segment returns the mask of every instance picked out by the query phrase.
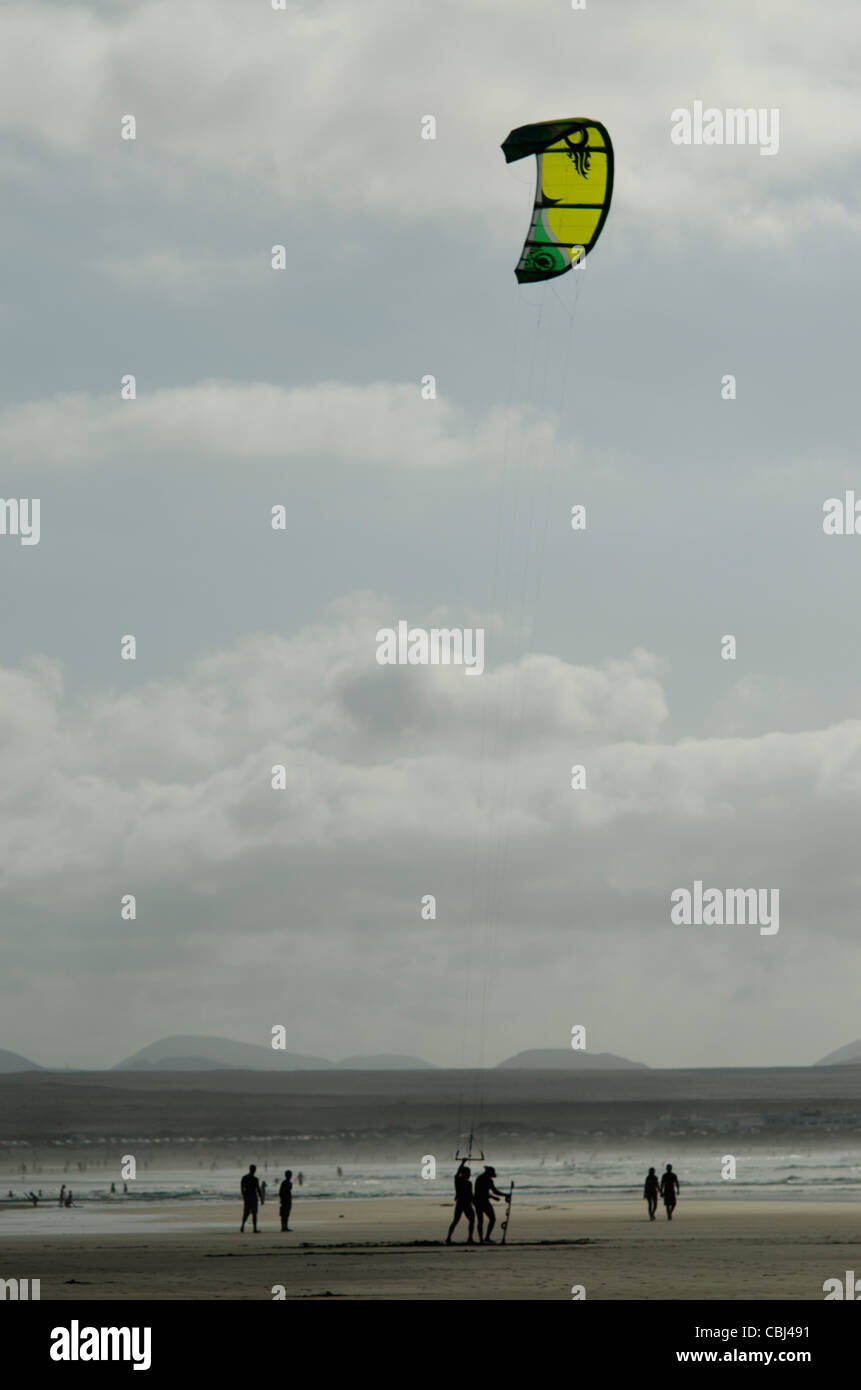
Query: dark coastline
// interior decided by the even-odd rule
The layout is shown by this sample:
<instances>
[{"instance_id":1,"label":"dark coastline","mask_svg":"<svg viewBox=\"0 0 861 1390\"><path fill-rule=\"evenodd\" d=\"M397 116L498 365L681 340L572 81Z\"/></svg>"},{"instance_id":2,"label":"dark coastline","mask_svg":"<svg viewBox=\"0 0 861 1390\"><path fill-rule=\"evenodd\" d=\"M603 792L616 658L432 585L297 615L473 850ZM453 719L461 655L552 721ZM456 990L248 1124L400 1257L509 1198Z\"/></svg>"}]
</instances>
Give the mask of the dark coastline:
<instances>
[{"instance_id":1,"label":"dark coastline","mask_svg":"<svg viewBox=\"0 0 861 1390\"><path fill-rule=\"evenodd\" d=\"M467 1129L478 1101L483 1139L548 1152L567 1145L606 1147L661 1135L686 1144L739 1136L749 1144L848 1145L861 1140L861 1067L836 1067L615 1071L576 1074L554 1071L288 1072L27 1072L0 1076L0 1142L5 1150L21 1144L55 1147L133 1139L162 1145L235 1142L251 1136L282 1136L312 1147L346 1143L360 1149L384 1147L414 1153L416 1146L445 1142L461 1128Z\"/></svg>"}]
</instances>

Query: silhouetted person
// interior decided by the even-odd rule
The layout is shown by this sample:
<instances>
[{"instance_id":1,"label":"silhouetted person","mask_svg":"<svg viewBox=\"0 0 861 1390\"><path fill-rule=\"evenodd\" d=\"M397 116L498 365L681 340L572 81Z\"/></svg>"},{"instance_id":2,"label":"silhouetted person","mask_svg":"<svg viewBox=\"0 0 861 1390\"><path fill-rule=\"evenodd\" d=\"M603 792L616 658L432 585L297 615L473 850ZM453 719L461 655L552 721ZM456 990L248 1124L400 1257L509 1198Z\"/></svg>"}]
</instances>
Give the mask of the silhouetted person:
<instances>
[{"instance_id":1,"label":"silhouetted person","mask_svg":"<svg viewBox=\"0 0 861 1390\"><path fill-rule=\"evenodd\" d=\"M659 1183L654 1167L650 1167L645 1182L643 1196L647 1200L648 1206L649 1219L654 1221L658 1202L660 1188Z\"/></svg>"},{"instance_id":2,"label":"silhouetted person","mask_svg":"<svg viewBox=\"0 0 861 1390\"><path fill-rule=\"evenodd\" d=\"M454 1216L448 1231L445 1243L451 1243L452 1234L461 1216L466 1216L468 1222L469 1232L467 1243L475 1243L473 1237L475 1216L473 1202L472 1184L470 1180L472 1170L462 1161L454 1177L455 1195L455 1207Z\"/></svg>"},{"instance_id":3,"label":"silhouetted person","mask_svg":"<svg viewBox=\"0 0 861 1390\"><path fill-rule=\"evenodd\" d=\"M303 1178L303 1174L300 1170L297 1175L298 1185L301 1187L303 1184L304 1179Z\"/></svg>"},{"instance_id":4,"label":"silhouetted person","mask_svg":"<svg viewBox=\"0 0 861 1390\"><path fill-rule=\"evenodd\" d=\"M261 1204L265 1204L267 1184L265 1180L260 1184L260 1194Z\"/></svg>"},{"instance_id":5,"label":"silhouetted person","mask_svg":"<svg viewBox=\"0 0 861 1390\"><path fill-rule=\"evenodd\" d=\"M112 1181L110 1190L112 1195L116 1193L116 1189L114 1181L113 1183Z\"/></svg>"},{"instance_id":6,"label":"silhouetted person","mask_svg":"<svg viewBox=\"0 0 861 1390\"><path fill-rule=\"evenodd\" d=\"M38 1207L38 1195L31 1190L27 1194L31 1201L34 1207Z\"/></svg>"},{"instance_id":7,"label":"silhouetted person","mask_svg":"<svg viewBox=\"0 0 861 1390\"><path fill-rule=\"evenodd\" d=\"M660 1193L663 1198L667 1213L668 1220L672 1220L672 1213L677 1201L677 1193L680 1185L679 1180L671 1164L667 1164L665 1172L662 1176L660 1184Z\"/></svg>"},{"instance_id":8,"label":"silhouetted person","mask_svg":"<svg viewBox=\"0 0 861 1390\"><path fill-rule=\"evenodd\" d=\"M72 1190L69 1188L65 1196L64 1205L65 1208L70 1208L72 1204L73 1200Z\"/></svg>"},{"instance_id":9,"label":"silhouetted person","mask_svg":"<svg viewBox=\"0 0 861 1390\"><path fill-rule=\"evenodd\" d=\"M289 1218L292 1206L292 1170L285 1170L285 1175L279 1189L279 1195L281 1226L282 1231L289 1231Z\"/></svg>"},{"instance_id":10,"label":"silhouetted person","mask_svg":"<svg viewBox=\"0 0 861 1390\"><path fill-rule=\"evenodd\" d=\"M256 1165L251 1164L247 1173L241 1179L241 1191L244 1205L241 1232L244 1232L246 1221L250 1215L252 1219L254 1233L258 1232L257 1220L258 1202L261 1196L259 1184L256 1175Z\"/></svg>"},{"instance_id":11,"label":"silhouetted person","mask_svg":"<svg viewBox=\"0 0 861 1390\"><path fill-rule=\"evenodd\" d=\"M65 1201L65 1184L63 1184L60 1189L58 1205L63 1208Z\"/></svg>"},{"instance_id":12,"label":"silhouetted person","mask_svg":"<svg viewBox=\"0 0 861 1390\"><path fill-rule=\"evenodd\" d=\"M485 1166L483 1173L478 1176L474 1185L474 1204L477 1217L479 1243L494 1243L491 1239L491 1232L495 1224L496 1218L491 1202L497 1200L504 1199L504 1194L498 1191L493 1181L496 1175L496 1169L490 1166ZM483 1217L487 1217L487 1236L483 1235Z\"/></svg>"}]
</instances>

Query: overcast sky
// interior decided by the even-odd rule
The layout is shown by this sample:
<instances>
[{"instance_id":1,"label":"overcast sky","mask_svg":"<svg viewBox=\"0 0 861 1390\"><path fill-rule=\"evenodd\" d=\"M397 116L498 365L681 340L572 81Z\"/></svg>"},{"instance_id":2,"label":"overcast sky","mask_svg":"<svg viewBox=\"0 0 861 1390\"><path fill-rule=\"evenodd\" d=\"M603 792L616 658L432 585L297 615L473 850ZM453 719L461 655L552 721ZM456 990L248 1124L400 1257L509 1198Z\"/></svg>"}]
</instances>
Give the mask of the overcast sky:
<instances>
[{"instance_id":1,"label":"overcast sky","mask_svg":"<svg viewBox=\"0 0 861 1390\"><path fill-rule=\"evenodd\" d=\"M861 806L861 538L823 534L822 502L861 484L857 455L861 9L851 0L822 9L794 0L589 0L583 12L564 0L287 0L177 0L7 4L0 23L3 219L0 409L2 496L41 498L40 544L0 536L0 865L4 898L0 1045L51 1065L107 1066L166 1033L217 1034L265 1044L281 1022L291 1050L327 1056L402 1051L445 1065L498 1060L526 1047L567 1047L573 1024L586 1025L588 1044L658 1066L804 1064L859 1036L858 817ZM559 116L592 116L608 126L616 151L615 202L584 271L520 289L513 278L532 204L534 160L506 166L499 145L514 126ZM486 629L486 673L377 665L375 632L400 621ZM780 932L670 924L670 893L699 879L708 886L780 889ZM780 149L672 144L671 111L694 105L778 109ZM121 921L120 898L137 895L137 921ZM270 789L272 764L286 764L287 791ZM587 790L570 789L571 765L586 765ZM437 920L421 920L421 895L437 896ZM569 527L573 504L588 508L585 533ZM122 635L136 635L137 660L120 660ZM721 660L723 635L737 637L737 660ZM287 247L286 270L270 268L274 244ZM721 399L726 373L737 376L737 400ZM119 396L126 373L136 376L137 400ZM421 399L424 375L436 376L437 400ZM125 115L136 117L136 141L119 138ZM269 525L277 503L287 507L286 531ZM436 117L437 139L420 138L425 115Z\"/></svg>"}]
</instances>

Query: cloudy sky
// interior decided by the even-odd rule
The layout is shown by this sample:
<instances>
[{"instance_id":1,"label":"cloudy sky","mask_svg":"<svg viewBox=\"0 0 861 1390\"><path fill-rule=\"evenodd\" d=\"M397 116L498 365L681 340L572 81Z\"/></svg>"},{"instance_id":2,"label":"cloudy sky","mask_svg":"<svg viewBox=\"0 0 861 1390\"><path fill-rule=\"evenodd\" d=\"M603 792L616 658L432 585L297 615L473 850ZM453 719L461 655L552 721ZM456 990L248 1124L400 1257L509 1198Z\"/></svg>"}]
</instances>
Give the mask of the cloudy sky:
<instances>
[{"instance_id":1,"label":"cloudy sky","mask_svg":"<svg viewBox=\"0 0 861 1390\"><path fill-rule=\"evenodd\" d=\"M106 1066L164 1034L205 1032L261 1043L283 1022L291 1049L330 1057L387 1050L454 1066L567 1043L574 1023L585 1024L589 1045L659 1065L804 1064L857 1037L861 538L823 535L822 502L861 484L857 451L861 10L833 0L826 15L796 0L591 1L579 12L566 0L292 0L279 12L267 0L7 1L0 28L3 215L0 410L2 496L41 498L40 544L0 536L0 865L4 898L0 1045L52 1065ZM506 166L499 145L513 126L581 114L604 121L617 151L614 208L587 268L546 285L517 288L513 274L532 206L533 160ZM377 665L375 632L400 621L486 629L486 673ZM780 889L780 932L670 925L670 892L698 878L709 886ZM694 105L778 109L780 149L672 144L670 112ZM120 898L136 894L137 921L121 921ZM571 765L587 767L587 790L570 790ZM287 790L270 789L272 764L287 766ZM421 920L422 895L437 896L437 920ZM585 533L569 527L575 503L588 509ZM136 635L137 660L120 660L123 635ZM721 660L723 635L737 637L737 660ZM137 400L120 399L124 375L136 376ZM273 245L286 246L286 270L271 269ZM737 377L737 400L721 399L726 373ZM437 399L421 399L424 375L436 377ZM119 138L130 113L138 138Z\"/></svg>"}]
</instances>

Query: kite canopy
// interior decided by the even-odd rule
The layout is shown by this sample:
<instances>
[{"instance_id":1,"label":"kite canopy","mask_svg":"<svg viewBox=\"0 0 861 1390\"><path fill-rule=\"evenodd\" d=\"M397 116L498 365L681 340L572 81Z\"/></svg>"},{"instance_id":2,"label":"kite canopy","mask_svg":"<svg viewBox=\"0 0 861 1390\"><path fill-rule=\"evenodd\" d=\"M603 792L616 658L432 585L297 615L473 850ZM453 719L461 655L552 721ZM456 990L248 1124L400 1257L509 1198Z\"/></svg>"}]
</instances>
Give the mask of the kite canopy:
<instances>
[{"instance_id":1,"label":"kite canopy","mask_svg":"<svg viewBox=\"0 0 861 1390\"><path fill-rule=\"evenodd\" d=\"M610 207L613 184L613 150L609 135L603 124L590 118L570 118L527 125L513 130L502 145L507 164L534 154L537 160L537 188L531 224L515 274L520 284L550 279L570 270L579 247L587 255L600 235Z\"/></svg>"}]
</instances>

